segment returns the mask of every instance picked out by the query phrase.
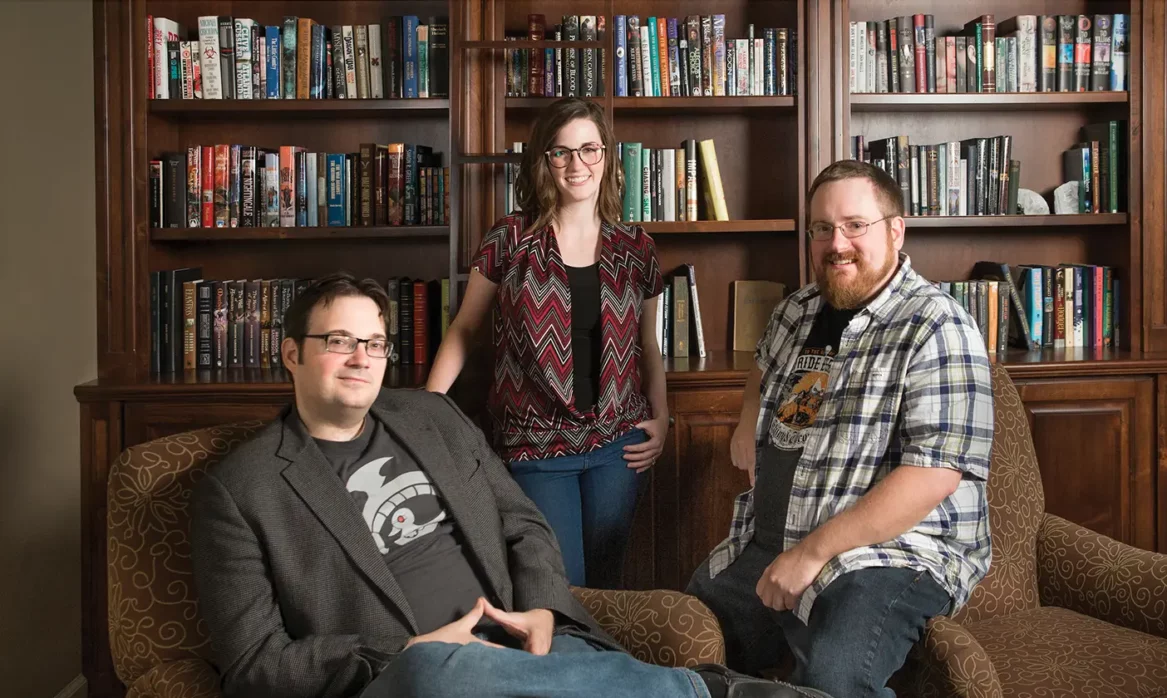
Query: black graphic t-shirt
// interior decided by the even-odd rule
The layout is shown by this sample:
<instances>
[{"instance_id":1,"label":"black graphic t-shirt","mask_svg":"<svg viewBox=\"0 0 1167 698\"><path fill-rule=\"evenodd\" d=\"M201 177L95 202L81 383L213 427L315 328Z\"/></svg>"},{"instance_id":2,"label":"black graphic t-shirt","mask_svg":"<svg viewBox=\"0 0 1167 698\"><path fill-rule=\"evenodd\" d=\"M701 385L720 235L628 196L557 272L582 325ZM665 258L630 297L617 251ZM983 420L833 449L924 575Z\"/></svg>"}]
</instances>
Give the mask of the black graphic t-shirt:
<instances>
[{"instance_id":1,"label":"black graphic t-shirt","mask_svg":"<svg viewBox=\"0 0 1167 698\"><path fill-rule=\"evenodd\" d=\"M768 429L768 438L757 455L755 471L755 543L776 554L783 551L783 536L796 467L802 453L808 429L814 422L829 389L829 375L843 331L858 310L837 310L824 302L790 375L786 376L781 400Z\"/></svg>"},{"instance_id":2,"label":"black graphic t-shirt","mask_svg":"<svg viewBox=\"0 0 1167 698\"><path fill-rule=\"evenodd\" d=\"M463 539L438 490L408 452L377 420L367 416L362 434L352 441L338 442L315 439L320 450L334 467L364 519L380 552L407 599L421 633L428 633L459 618L469 612L478 597L486 594L464 547Z\"/></svg>"}]
</instances>

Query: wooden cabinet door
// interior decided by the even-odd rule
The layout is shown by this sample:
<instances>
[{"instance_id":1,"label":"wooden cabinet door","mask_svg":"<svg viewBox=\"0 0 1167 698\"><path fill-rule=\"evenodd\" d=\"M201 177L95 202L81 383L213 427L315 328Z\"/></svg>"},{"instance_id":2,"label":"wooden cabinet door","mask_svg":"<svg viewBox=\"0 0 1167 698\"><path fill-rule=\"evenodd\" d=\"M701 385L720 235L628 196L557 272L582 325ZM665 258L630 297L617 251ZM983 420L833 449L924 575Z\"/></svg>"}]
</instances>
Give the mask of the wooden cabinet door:
<instances>
[{"instance_id":1,"label":"wooden cabinet door","mask_svg":"<svg viewBox=\"0 0 1167 698\"><path fill-rule=\"evenodd\" d=\"M715 546L728 535L735 497L749 487L747 474L733 467L728 444L740 416L742 392L738 390L693 390L670 394L670 412L675 420L665 452L655 469L652 492L655 502L655 524L656 582L659 587L683 590L693 572Z\"/></svg>"},{"instance_id":2,"label":"wooden cabinet door","mask_svg":"<svg viewBox=\"0 0 1167 698\"><path fill-rule=\"evenodd\" d=\"M273 419L288 403L288 397L279 397L278 401L238 402L193 402L189 400L138 402L125 402L124 420L125 448L165 436L192 430L238 422Z\"/></svg>"},{"instance_id":3,"label":"wooden cabinet door","mask_svg":"<svg viewBox=\"0 0 1167 698\"><path fill-rule=\"evenodd\" d=\"M1042 479L1046 511L1116 539L1146 549L1156 549L1155 517L1156 497L1154 474L1155 422L1155 386L1153 377L1017 381L1017 386L1027 412Z\"/></svg>"}]
</instances>

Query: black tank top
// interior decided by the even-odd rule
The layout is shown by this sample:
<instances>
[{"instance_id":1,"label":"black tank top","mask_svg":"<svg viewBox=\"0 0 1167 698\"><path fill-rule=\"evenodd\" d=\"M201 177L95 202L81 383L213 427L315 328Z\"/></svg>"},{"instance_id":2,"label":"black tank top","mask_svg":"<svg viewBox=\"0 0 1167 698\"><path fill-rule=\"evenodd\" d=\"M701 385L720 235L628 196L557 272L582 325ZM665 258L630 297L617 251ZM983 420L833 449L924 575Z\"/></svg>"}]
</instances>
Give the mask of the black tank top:
<instances>
[{"instance_id":1,"label":"black tank top","mask_svg":"<svg viewBox=\"0 0 1167 698\"><path fill-rule=\"evenodd\" d=\"M571 294L572 320L571 342L573 358L573 384L576 408L582 413L592 408L599 395L601 337L600 306L600 284L597 263L586 267L575 267L565 266Z\"/></svg>"}]
</instances>

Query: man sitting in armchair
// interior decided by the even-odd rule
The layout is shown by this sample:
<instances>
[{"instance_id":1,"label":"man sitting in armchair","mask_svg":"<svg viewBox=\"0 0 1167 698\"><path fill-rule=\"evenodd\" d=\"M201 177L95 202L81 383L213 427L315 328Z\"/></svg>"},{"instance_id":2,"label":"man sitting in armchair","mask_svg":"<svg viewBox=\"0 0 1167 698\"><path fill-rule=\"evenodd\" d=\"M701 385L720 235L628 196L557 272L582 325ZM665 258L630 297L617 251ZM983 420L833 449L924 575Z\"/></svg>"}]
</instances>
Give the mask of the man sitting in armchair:
<instances>
[{"instance_id":1,"label":"man sitting in armchair","mask_svg":"<svg viewBox=\"0 0 1167 698\"><path fill-rule=\"evenodd\" d=\"M225 695L253 698L543 695L676 696L823 696L785 684L749 678L709 664L687 670L638 662L601 631L571 594L553 532L464 414L444 394L381 388L389 346L386 334L387 296L375 282L337 273L310 284L285 313L282 359L293 378L295 401L279 417L206 473L193 495L192 560L202 616L207 621Z\"/></svg>"}]
</instances>

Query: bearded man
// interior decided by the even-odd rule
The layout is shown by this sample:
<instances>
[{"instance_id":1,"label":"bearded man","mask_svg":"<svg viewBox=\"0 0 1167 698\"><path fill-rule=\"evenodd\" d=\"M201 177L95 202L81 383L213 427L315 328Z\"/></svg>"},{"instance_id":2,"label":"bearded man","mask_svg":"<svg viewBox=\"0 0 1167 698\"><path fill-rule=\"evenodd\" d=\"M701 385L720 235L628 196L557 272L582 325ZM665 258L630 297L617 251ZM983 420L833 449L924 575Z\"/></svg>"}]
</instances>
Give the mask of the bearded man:
<instances>
[{"instance_id":1,"label":"bearded man","mask_svg":"<svg viewBox=\"0 0 1167 698\"><path fill-rule=\"evenodd\" d=\"M778 304L759 343L745 389L740 421L731 439L731 463L747 472L752 487L737 498L730 533L693 574L688 590L715 611L726 637L728 666L750 675L780 664L784 653L793 660L793 682L843 697L895 696L886 686L930 618L959 610L988 569L991 555L985 490L993 435L993 410L989 364L983 340L970 314L914 270L902 249L906 230L899 184L878 167L855 161L839 161L822 170L808 191L809 243L816 280Z\"/></svg>"}]
</instances>

